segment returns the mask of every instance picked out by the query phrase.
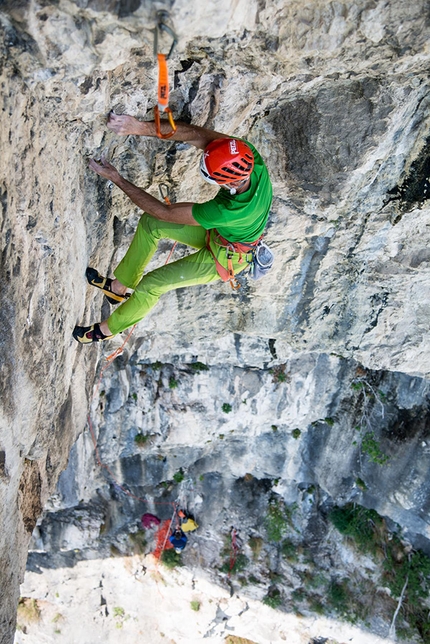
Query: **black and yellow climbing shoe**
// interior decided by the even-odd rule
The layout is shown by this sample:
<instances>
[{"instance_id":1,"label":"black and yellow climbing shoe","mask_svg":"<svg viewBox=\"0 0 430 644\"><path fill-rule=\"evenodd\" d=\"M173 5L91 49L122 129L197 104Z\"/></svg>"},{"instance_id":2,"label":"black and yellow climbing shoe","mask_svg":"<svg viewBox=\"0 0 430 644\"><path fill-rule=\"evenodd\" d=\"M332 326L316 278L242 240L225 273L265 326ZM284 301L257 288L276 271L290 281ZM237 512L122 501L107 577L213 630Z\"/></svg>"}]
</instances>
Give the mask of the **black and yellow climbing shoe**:
<instances>
[{"instance_id":1,"label":"black and yellow climbing shoe","mask_svg":"<svg viewBox=\"0 0 430 644\"><path fill-rule=\"evenodd\" d=\"M130 297L129 293L122 295L117 294L112 291L112 279L103 277L95 268L89 267L86 270L86 277L89 284L93 286L102 290L105 296L109 303L114 305L123 302Z\"/></svg>"},{"instance_id":2,"label":"black and yellow climbing shoe","mask_svg":"<svg viewBox=\"0 0 430 644\"><path fill-rule=\"evenodd\" d=\"M113 338L115 336L111 335L107 336L103 334L100 328L100 324L97 323L87 327L79 326L75 326L73 332L73 336L75 340L82 344L87 344L101 341Z\"/></svg>"}]
</instances>

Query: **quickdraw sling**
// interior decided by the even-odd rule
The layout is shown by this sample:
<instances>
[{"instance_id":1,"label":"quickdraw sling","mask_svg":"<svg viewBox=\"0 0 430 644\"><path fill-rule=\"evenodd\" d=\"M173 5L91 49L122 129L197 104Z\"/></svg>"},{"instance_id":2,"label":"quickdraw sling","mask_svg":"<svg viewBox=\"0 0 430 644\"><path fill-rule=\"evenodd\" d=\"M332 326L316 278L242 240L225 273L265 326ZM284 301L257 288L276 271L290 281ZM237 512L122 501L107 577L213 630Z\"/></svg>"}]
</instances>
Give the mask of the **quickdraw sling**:
<instances>
[{"instance_id":1,"label":"quickdraw sling","mask_svg":"<svg viewBox=\"0 0 430 644\"><path fill-rule=\"evenodd\" d=\"M174 121L172 111L168 105L169 99L169 86L167 60L169 59L177 42L177 36L171 27L166 22L168 18L168 12L163 10L157 13L157 24L154 33L154 55L157 59L158 63L158 101L154 108L154 115L157 137L163 139L169 139L176 131L177 127ZM161 31L166 32L172 39L172 43L169 51L167 55L158 52L158 41ZM168 120L171 130L163 134L161 130L161 123L160 112L167 114Z\"/></svg>"}]
</instances>

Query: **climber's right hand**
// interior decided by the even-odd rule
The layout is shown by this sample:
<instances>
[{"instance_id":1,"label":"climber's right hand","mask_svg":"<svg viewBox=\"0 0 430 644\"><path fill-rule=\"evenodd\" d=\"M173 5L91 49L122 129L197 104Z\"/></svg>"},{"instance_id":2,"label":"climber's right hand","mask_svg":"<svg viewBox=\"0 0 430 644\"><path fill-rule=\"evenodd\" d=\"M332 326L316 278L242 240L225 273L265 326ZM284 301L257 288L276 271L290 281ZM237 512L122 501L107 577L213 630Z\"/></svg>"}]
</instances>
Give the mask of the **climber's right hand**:
<instances>
[{"instance_id":1,"label":"climber's right hand","mask_svg":"<svg viewBox=\"0 0 430 644\"><path fill-rule=\"evenodd\" d=\"M108 117L107 123L107 127L117 134L122 136L133 135L144 135L144 123L132 116L126 115L117 115L113 112L111 112Z\"/></svg>"}]
</instances>

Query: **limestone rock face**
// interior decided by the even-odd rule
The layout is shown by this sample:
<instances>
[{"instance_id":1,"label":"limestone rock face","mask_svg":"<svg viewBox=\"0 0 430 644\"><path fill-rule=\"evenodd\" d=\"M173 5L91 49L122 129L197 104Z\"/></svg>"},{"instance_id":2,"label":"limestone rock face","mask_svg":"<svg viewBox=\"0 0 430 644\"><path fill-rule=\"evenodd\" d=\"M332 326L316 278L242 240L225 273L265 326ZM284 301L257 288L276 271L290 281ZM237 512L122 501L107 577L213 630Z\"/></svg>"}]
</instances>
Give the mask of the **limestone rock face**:
<instances>
[{"instance_id":1,"label":"limestone rock face","mask_svg":"<svg viewBox=\"0 0 430 644\"><path fill-rule=\"evenodd\" d=\"M167 10L179 41L170 62L171 103L175 118L248 138L266 159L275 192L266 240L277 255L274 270L261 282L244 281L238 294L224 284L170 292L138 328L96 392L92 415L101 450L119 481L154 499L161 495L157 487L181 469L195 482L200 478L201 509L209 533L222 513L244 520L237 500L242 493L227 499L248 473L290 503L309 485L317 486L323 500L340 504L355 499L400 523L411 538L428 540L429 192L429 32L426 1L4 0L0 7L1 173L0 175L1 272L0 560L2 603L0 609L0 643L11 643L29 540L43 508L71 513L64 529L46 523L45 532L35 534L32 548L53 551L89 548L107 557L110 545L98 542L101 526L113 510L109 481L96 472L88 432L83 432L97 379L97 360L123 340L116 338L108 347L79 347L70 336L75 323L97 321L109 313L99 294L89 291L84 275L88 263L109 274L129 245L140 213L122 193L88 170L88 159L106 154L128 179L157 196L162 182L174 201L204 201L213 194L198 176L198 152L185 144L116 136L105 128L109 110L150 119L156 102L157 72L152 43L157 10ZM381 452L390 458L385 465L372 461L361 446L365 432L372 432ZM83 503L84 531L69 527L74 507ZM250 495L253 513L270 492L263 486ZM151 266L161 265L171 246L162 242ZM140 432L151 437L145 452L140 452L133 437ZM128 520L111 517L112 530L124 530ZM167 34L161 33L160 49L170 46ZM197 373L191 364L206 364L210 370ZM130 517L142 509L130 503ZM176 248L175 258L189 250Z\"/></svg>"}]
</instances>

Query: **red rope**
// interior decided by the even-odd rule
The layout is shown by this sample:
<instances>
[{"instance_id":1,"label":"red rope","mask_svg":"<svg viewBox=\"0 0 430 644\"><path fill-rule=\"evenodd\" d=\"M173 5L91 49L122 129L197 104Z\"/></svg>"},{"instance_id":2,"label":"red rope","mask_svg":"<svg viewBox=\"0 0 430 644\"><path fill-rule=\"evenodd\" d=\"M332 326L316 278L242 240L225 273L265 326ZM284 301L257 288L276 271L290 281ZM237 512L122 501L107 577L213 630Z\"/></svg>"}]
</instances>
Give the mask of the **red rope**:
<instances>
[{"instance_id":1,"label":"red rope","mask_svg":"<svg viewBox=\"0 0 430 644\"><path fill-rule=\"evenodd\" d=\"M112 353L108 356L107 355L106 362L108 363L102 370L102 374L104 371L114 359L123 353L126 344L130 338L136 326L136 323L131 329L124 341L122 345L119 347Z\"/></svg>"},{"instance_id":2,"label":"red rope","mask_svg":"<svg viewBox=\"0 0 430 644\"><path fill-rule=\"evenodd\" d=\"M157 533L157 544L153 553L153 554L156 559L160 559L161 555L164 550L170 549L174 548L170 541L168 541L168 538L171 533L171 529L172 525L176 512L176 510L173 515L171 520L168 519L163 522L160 526Z\"/></svg>"},{"instance_id":3,"label":"red rope","mask_svg":"<svg viewBox=\"0 0 430 644\"><path fill-rule=\"evenodd\" d=\"M228 576L230 577L232 570L233 569L236 562L238 553L239 551L239 547L237 543L237 532L235 528L233 528L231 534L231 547L230 562L230 566Z\"/></svg>"}]
</instances>

